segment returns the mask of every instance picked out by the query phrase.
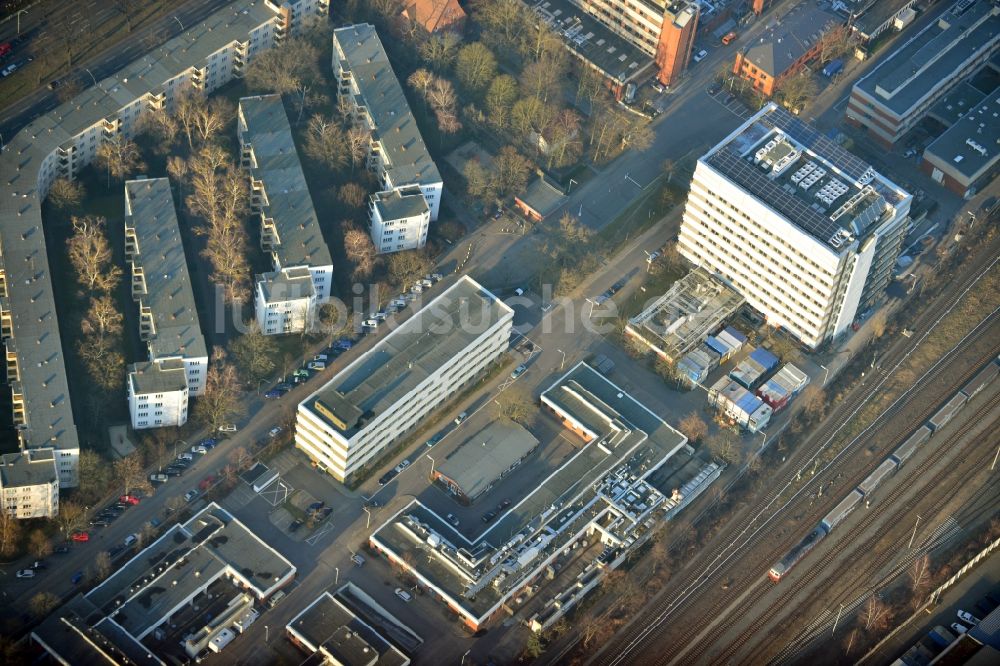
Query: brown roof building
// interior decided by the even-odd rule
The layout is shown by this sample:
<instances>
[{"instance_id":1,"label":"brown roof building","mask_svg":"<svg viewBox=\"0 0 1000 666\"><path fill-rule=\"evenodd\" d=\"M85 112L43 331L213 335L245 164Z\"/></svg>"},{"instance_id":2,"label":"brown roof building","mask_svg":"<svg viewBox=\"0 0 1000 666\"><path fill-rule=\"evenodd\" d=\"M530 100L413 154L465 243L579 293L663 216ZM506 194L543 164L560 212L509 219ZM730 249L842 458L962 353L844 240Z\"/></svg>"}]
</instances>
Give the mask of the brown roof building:
<instances>
[{"instance_id":1,"label":"brown roof building","mask_svg":"<svg viewBox=\"0 0 1000 666\"><path fill-rule=\"evenodd\" d=\"M435 33L450 30L459 32L463 30L466 17L466 13L459 4L458 0L407 0L401 14L403 18L416 23L429 33Z\"/></svg>"}]
</instances>

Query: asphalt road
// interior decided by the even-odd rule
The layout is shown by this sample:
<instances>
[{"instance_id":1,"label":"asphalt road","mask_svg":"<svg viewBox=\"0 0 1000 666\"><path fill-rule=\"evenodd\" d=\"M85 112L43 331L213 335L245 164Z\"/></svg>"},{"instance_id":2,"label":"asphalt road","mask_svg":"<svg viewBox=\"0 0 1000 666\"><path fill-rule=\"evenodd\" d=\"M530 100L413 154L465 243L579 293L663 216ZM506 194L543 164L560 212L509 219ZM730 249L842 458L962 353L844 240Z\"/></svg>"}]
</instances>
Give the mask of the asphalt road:
<instances>
[{"instance_id":1,"label":"asphalt road","mask_svg":"<svg viewBox=\"0 0 1000 666\"><path fill-rule=\"evenodd\" d=\"M87 86L113 74L124 66L150 51L150 39L156 39L155 44L159 45L182 32L182 25L189 28L232 0L189 0L178 6L171 15L162 18L154 24L134 33L111 48L90 57L81 56L72 71L61 78L74 78ZM0 136L11 137L33 119L57 107L60 103L55 93L43 86L15 101L0 112ZM82 8L79 3L64 3L65 8L80 12L81 19L96 24L103 18L117 11L109 3L92 1ZM22 16L22 34L43 25L43 18L29 9L28 13ZM0 34L4 31L16 34L16 25L12 20L3 24ZM24 54L32 53L32 44L30 40L20 49Z\"/></svg>"}]
</instances>

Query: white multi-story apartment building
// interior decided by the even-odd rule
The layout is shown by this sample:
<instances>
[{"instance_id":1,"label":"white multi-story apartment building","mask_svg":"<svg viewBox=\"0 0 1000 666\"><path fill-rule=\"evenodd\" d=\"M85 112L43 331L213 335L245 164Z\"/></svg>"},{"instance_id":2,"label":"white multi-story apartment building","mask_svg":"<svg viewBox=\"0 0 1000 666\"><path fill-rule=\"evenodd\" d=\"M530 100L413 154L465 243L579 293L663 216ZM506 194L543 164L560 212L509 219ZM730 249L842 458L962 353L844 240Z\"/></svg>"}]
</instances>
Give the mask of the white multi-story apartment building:
<instances>
[{"instance_id":1,"label":"white multi-story apartment building","mask_svg":"<svg viewBox=\"0 0 1000 666\"><path fill-rule=\"evenodd\" d=\"M425 245L430 221L430 212L421 190L415 186L373 194L370 201L371 236L379 253L421 248Z\"/></svg>"},{"instance_id":2,"label":"white multi-story apartment building","mask_svg":"<svg viewBox=\"0 0 1000 666\"><path fill-rule=\"evenodd\" d=\"M329 382L298 405L295 442L320 468L341 481L365 467L375 465L390 444L422 422L432 410L445 402L507 349L512 326L513 310L468 276L464 276L341 371Z\"/></svg>"},{"instance_id":3,"label":"white multi-story apartment building","mask_svg":"<svg viewBox=\"0 0 1000 666\"><path fill-rule=\"evenodd\" d=\"M679 237L679 252L693 263L723 277L772 325L783 327L807 346L816 347L847 330L860 314L878 303L890 278L906 230L912 196L805 123L770 103L699 159L692 180Z\"/></svg>"},{"instance_id":4,"label":"white multi-story apartment building","mask_svg":"<svg viewBox=\"0 0 1000 666\"><path fill-rule=\"evenodd\" d=\"M41 206L55 178L73 178L94 159L98 145L120 136L131 137L141 114L162 109L170 110L178 93L190 87L206 93L241 75L247 62L273 45L289 31L282 15L258 0L237 0L46 114L35 119L7 141L0 157L0 334L6 347L7 375L12 395L13 419L22 450L54 448L61 487L76 487L79 441L72 410L42 226Z\"/></svg>"},{"instance_id":5,"label":"white multi-story apartment building","mask_svg":"<svg viewBox=\"0 0 1000 666\"><path fill-rule=\"evenodd\" d=\"M136 430L160 427L180 426L186 424L188 416L189 392L183 360L174 358L134 364L129 366L128 379L128 398L132 427Z\"/></svg>"},{"instance_id":6,"label":"white multi-story apartment building","mask_svg":"<svg viewBox=\"0 0 1000 666\"><path fill-rule=\"evenodd\" d=\"M255 302L257 319L262 331L265 335L283 334L306 330L312 324L315 313L316 299L312 276L308 268L302 266L270 272L257 276Z\"/></svg>"},{"instance_id":7,"label":"white multi-story apartment building","mask_svg":"<svg viewBox=\"0 0 1000 666\"><path fill-rule=\"evenodd\" d=\"M414 185L420 189L429 212L429 221L437 221L443 188L442 178L425 145L398 80L391 66L375 28L369 24L357 24L335 30L333 38L333 70L338 83L338 94L351 110L355 123L371 132L368 167L378 175L383 190L380 195L399 189L411 190ZM371 229L373 243L379 252L393 251L423 247L426 240L426 232L413 244L408 237L406 242L392 244L389 250L383 249L382 235L376 236L376 224L373 219Z\"/></svg>"},{"instance_id":8,"label":"white multi-story apartment building","mask_svg":"<svg viewBox=\"0 0 1000 666\"><path fill-rule=\"evenodd\" d=\"M56 467L55 452L51 447L44 449L32 449L0 456L0 510L17 519L52 517L58 515L59 501L59 475Z\"/></svg>"},{"instance_id":9,"label":"white multi-story apartment building","mask_svg":"<svg viewBox=\"0 0 1000 666\"><path fill-rule=\"evenodd\" d=\"M329 13L329 0L265 0L267 6L280 13L283 25L289 26L291 34L299 34L304 28L308 28L311 22L320 19L325 20Z\"/></svg>"},{"instance_id":10,"label":"white multi-story apartment building","mask_svg":"<svg viewBox=\"0 0 1000 666\"><path fill-rule=\"evenodd\" d=\"M241 98L239 106L238 126L242 166L249 171L251 187L251 209L259 218L262 249L270 255L274 270L258 276L255 291L257 321L265 334L302 332L313 323L316 308L330 299L332 284L332 258L322 235L280 95L265 95ZM288 272L299 268L307 269L312 279L312 293L295 283L302 271ZM305 314L301 314L299 306L291 307L290 301L301 302L302 298L307 301Z\"/></svg>"},{"instance_id":11,"label":"white multi-story apartment building","mask_svg":"<svg viewBox=\"0 0 1000 666\"><path fill-rule=\"evenodd\" d=\"M147 344L149 361L180 360L186 372L188 392L192 397L204 393L208 364L208 351L201 329L168 178L125 181L125 254L130 270L131 293L139 308L140 338Z\"/></svg>"}]
</instances>

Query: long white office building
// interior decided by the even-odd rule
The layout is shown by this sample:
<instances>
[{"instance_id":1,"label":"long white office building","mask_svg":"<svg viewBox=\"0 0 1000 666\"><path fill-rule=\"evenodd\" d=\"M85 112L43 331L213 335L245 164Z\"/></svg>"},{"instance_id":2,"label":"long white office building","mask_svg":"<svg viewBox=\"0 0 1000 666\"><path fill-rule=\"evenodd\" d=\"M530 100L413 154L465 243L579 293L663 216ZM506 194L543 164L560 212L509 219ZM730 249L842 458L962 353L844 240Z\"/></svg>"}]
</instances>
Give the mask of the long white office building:
<instances>
[{"instance_id":1,"label":"long white office building","mask_svg":"<svg viewBox=\"0 0 1000 666\"><path fill-rule=\"evenodd\" d=\"M372 202L370 231L374 245L379 253L421 248L425 245L430 222L437 221L443 188L442 178L426 147L399 82L393 70L374 26L367 24L358 24L334 30L332 65L338 84L338 94L351 110L355 124L368 130L371 136L368 167L377 174L383 189ZM426 213L412 198L413 185L418 187L427 209Z\"/></svg>"},{"instance_id":2,"label":"long white office building","mask_svg":"<svg viewBox=\"0 0 1000 666\"><path fill-rule=\"evenodd\" d=\"M21 449L54 449L61 488L78 485L79 438L73 415L42 226L41 205L56 178L75 178L81 169L92 162L100 144L120 136L131 137L142 114L163 109L170 111L178 94L189 87L208 93L242 74L247 63L259 53L277 44L293 29L293 15L275 4L254 0L236 0L70 100L25 125L15 136L7 137L0 158L0 334L6 348L7 379L12 392L13 420Z\"/></svg>"},{"instance_id":3,"label":"long white office building","mask_svg":"<svg viewBox=\"0 0 1000 666\"><path fill-rule=\"evenodd\" d=\"M388 446L420 423L430 412L456 394L460 388L502 355L508 346L514 311L468 276L464 276L337 374L332 380L311 395L298 406L295 442L320 468L341 481L365 467L376 464Z\"/></svg>"},{"instance_id":4,"label":"long white office building","mask_svg":"<svg viewBox=\"0 0 1000 666\"><path fill-rule=\"evenodd\" d=\"M330 299L333 276L332 258L323 238L280 95L265 95L241 98L239 105L238 127L242 166L249 171L251 186L251 209L259 218L262 248L271 258L273 270L258 276L255 286L256 318L264 334L301 333L311 326L317 306ZM303 280L306 271L311 281Z\"/></svg>"},{"instance_id":5,"label":"long white office building","mask_svg":"<svg viewBox=\"0 0 1000 666\"><path fill-rule=\"evenodd\" d=\"M814 348L846 331L861 313L878 304L889 281L907 228L911 195L799 119L773 104L767 105L697 161L679 235L679 251L688 260L726 279L771 325L784 328L804 344Z\"/></svg>"}]
</instances>

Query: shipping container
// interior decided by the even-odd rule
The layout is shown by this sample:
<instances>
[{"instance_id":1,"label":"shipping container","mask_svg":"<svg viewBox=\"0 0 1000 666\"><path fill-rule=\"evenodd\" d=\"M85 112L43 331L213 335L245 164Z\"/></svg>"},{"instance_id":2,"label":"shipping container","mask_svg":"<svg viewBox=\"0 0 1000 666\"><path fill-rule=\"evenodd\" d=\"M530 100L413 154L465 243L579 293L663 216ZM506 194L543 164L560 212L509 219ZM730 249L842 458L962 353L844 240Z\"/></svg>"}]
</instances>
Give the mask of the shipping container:
<instances>
[{"instance_id":1,"label":"shipping container","mask_svg":"<svg viewBox=\"0 0 1000 666\"><path fill-rule=\"evenodd\" d=\"M708 401L710 405L715 406L719 404L720 395L732 384L732 380L727 375L718 379L715 384L712 385L708 391Z\"/></svg>"},{"instance_id":2,"label":"shipping container","mask_svg":"<svg viewBox=\"0 0 1000 666\"><path fill-rule=\"evenodd\" d=\"M760 362L755 356L758 351L764 351L765 355L759 356L768 362L768 356L775 358L764 350L753 350L751 354L738 363L737 365L729 374L732 379L740 385L749 390L754 390L765 380L768 369L765 364Z\"/></svg>"},{"instance_id":3,"label":"shipping container","mask_svg":"<svg viewBox=\"0 0 1000 666\"><path fill-rule=\"evenodd\" d=\"M898 467L898 463L891 457L883 461L857 488L867 497L870 497L874 491L881 483L884 479L894 473Z\"/></svg>"},{"instance_id":4,"label":"shipping container","mask_svg":"<svg viewBox=\"0 0 1000 666\"><path fill-rule=\"evenodd\" d=\"M991 362L984 368L969 382L965 386L961 391L970 399L992 383L1000 372L1000 366Z\"/></svg>"},{"instance_id":5,"label":"shipping container","mask_svg":"<svg viewBox=\"0 0 1000 666\"><path fill-rule=\"evenodd\" d=\"M828 531L831 530L851 513L854 509L858 507L865 497L859 490L855 489L846 497L829 513L821 520L821 525L824 525Z\"/></svg>"},{"instance_id":6,"label":"shipping container","mask_svg":"<svg viewBox=\"0 0 1000 666\"><path fill-rule=\"evenodd\" d=\"M915 432L901 445L894 451L891 457L901 466L914 452L930 438L933 432L928 426L923 425Z\"/></svg>"},{"instance_id":7,"label":"shipping container","mask_svg":"<svg viewBox=\"0 0 1000 666\"><path fill-rule=\"evenodd\" d=\"M787 388L789 389L793 396L799 393L804 387L808 385L810 380L807 374L792 364L787 362L779 371L774 378Z\"/></svg>"},{"instance_id":8,"label":"shipping container","mask_svg":"<svg viewBox=\"0 0 1000 666\"><path fill-rule=\"evenodd\" d=\"M763 383L761 387L757 390L757 395L775 411L779 411L787 405L791 397L791 392L785 387L777 381L777 376Z\"/></svg>"},{"instance_id":9,"label":"shipping container","mask_svg":"<svg viewBox=\"0 0 1000 666\"><path fill-rule=\"evenodd\" d=\"M773 413L773 409L769 405L762 403L750 416L746 425L747 429L751 432L759 432L764 429L769 425L770 419Z\"/></svg>"},{"instance_id":10,"label":"shipping container","mask_svg":"<svg viewBox=\"0 0 1000 666\"><path fill-rule=\"evenodd\" d=\"M756 349L749 354L749 357L761 365L766 372L773 370L779 365L780 361L774 354L764 349Z\"/></svg>"},{"instance_id":11,"label":"shipping container","mask_svg":"<svg viewBox=\"0 0 1000 666\"><path fill-rule=\"evenodd\" d=\"M932 430L936 431L946 425L965 404L967 400L967 396L960 392L951 398L947 404L943 407L928 421L928 425Z\"/></svg>"}]
</instances>

